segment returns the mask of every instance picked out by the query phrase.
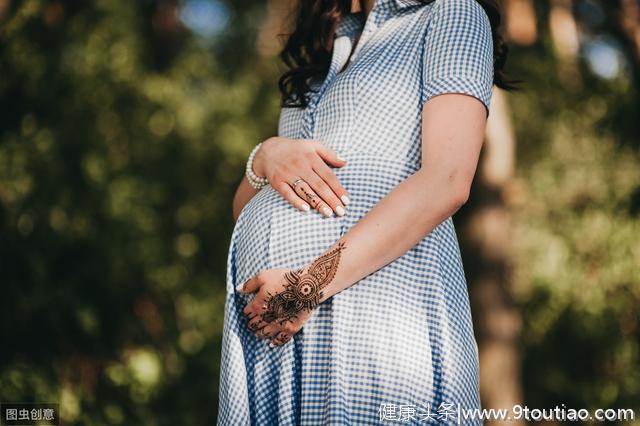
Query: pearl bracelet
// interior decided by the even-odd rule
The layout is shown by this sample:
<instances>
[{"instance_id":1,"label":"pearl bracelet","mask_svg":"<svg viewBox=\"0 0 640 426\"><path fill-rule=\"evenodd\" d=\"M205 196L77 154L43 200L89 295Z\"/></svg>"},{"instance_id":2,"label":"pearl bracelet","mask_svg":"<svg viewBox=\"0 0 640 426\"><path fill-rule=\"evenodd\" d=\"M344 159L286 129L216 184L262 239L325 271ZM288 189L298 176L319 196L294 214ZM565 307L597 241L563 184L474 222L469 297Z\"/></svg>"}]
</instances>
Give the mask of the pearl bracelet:
<instances>
[{"instance_id":1,"label":"pearl bracelet","mask_svg":"<svg viewBox=\"0 0 640 426\"><path fill-rule=\"evenodd\" d=\"M269 183L267 178L256 175L253 170L253 161L256 153L262 144L262 142L253 148L247 160L245 173L250 184L254 189L259 190L261 189Z\"/></svg>"}]
</instances>

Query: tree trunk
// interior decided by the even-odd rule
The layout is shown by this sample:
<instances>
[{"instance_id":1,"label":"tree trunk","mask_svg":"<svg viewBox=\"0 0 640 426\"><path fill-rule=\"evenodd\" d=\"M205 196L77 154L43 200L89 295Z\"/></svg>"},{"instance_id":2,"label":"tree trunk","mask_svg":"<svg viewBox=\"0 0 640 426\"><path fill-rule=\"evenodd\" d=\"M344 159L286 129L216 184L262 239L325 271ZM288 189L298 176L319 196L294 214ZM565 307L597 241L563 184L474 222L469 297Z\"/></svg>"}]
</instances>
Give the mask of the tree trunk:
<instances>
[{"instance_id":1,"label":"tree trunk","mask_svg":"<svg viewBox=\"0 0 640 426\"><path fill-rule=\"evenodd\" d=\"M580 46L578 30L576 21L572 11L572 0L551 0L550 5L550 14L549 18L550 32L555 55L558 60L558 65L557 69L560 82L566 87L570 89L579 89L582 83L580 73L577 66L577 58Z\"/></svg>"},{"instance_id":2,"label":"tree trunk","mask_svg":"<svg viewBox=\"0 0 640 426\"><path fill-rule=\"evenodd\" d=\"M496 89L493 96L491 113L487 127L487 138L482 154L470 201L455 219L461 222L461 244L470 291L472 307L480 357L480 373L482 402L484 408L509 409L523 400L520 376L521 360L519 345L521 322L520 312L511 297L509 289L510 214L504 197L514 173L515 153L515 142L504 92ZM509 425L525 424L510 420ZM501 424L495 421L486 424Z\"/></svg>"},{"instance_id":3,"label":"tree trunk","mask_svg":"<svg viewBox=\"0 0 640 426\"><path fill-rule=\"evenodd\" d=\"M537 23L535 11L533 4L533 0L508 0L505 5L506 25L506 35L509 41L521 45L528 46L534 44L537 39Z\"/></svg>"}]
</instances>

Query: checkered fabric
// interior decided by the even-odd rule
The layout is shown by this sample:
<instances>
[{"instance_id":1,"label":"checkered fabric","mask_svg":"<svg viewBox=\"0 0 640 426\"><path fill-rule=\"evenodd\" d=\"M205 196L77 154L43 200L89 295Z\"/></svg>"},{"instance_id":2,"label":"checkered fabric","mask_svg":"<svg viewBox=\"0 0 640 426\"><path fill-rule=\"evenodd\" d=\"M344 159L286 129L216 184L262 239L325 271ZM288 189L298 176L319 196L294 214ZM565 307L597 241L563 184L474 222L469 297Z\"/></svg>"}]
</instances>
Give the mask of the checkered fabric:
<instances>
[{"instance_id":1,"label":"checkered fabric","mask_svg":"<svg viewBox=\"0 0 640 426\"><path fill-rule=\"evenodd\" d=\"M475 0L437 0L428 4L415 0L377 0L367 18L363 13L347 14L336 31L331 64L326 78L315 83L308 108L282 108L277 132L283 137L317 139L349 161L345 167L333 169L352 199L345 216L326 218L314 211L304 214L289 204L268 184L242 210L232 234L229 253L221 364L218 425L375 425L391 423L424 424L439 422L449 424L481 424L470 419L458 419L452 412L480 407L477 345L474 338L466 282L454 225L450 217L400 257L319 305L299 333L283 346L273 348L249 331L242 310L253 295L237 294L235 287L263 269L303 267L323 253L395 186L419 169L421 161L421 113L424 102L441 93L462 93L475 97L489 109L493 76L493 47L489 19ZM362 34L350 57L357 34Z\"/></svg>"}]
</instances>

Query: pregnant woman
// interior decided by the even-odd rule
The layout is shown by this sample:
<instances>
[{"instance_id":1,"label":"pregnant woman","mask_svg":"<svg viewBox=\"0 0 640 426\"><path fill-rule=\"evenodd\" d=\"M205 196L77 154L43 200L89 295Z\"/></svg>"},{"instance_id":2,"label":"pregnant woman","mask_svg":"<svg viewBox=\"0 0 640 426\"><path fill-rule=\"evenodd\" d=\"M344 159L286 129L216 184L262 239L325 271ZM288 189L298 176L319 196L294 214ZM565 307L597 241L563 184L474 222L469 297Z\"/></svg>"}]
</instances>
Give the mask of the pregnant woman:
<instances>
[{"instance_id":1,"label":"pregnant woman","mask_svg":"<svg viewBox=\"0 0 640 426\"><path fill-rule=\"evenodd\" d=\"M493 85L510 88L502 73L507 51L499 34L500 13L494 1L467 0L300 0L298 15L281 57L289 68L279 81L283 99L277 135L254 148L234 201L235 226L229 250L220 385L218 425L366 425L392 421L421 424L432 422L478 424L482 421L457 417L462 411L480 408L477 346L474 337L465 277L452 216L466 201L480 154Z\"/></svg>"}]
</instances>

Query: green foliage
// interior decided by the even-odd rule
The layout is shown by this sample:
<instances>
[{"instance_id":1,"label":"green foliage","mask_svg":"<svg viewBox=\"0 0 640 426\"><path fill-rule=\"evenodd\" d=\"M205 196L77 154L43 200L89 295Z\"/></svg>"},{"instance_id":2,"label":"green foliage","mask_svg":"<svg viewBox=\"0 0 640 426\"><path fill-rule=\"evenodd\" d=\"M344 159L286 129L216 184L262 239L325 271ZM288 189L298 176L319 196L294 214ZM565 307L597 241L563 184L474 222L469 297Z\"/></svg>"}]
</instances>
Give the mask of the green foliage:
<instances>
[{"instance_id":1,"label":"green foliage","mask_svg":"<svg viewBox=\"0 0 640 426\"><path fill-rule=\"evenodd\" d=\"M579 81L571 88L560 84L556 67L549 57L536 54L536 48L516 52L513 61L518 75L525 79L525 90L510 97L518 140L518 173L510 198L514 215L511 291L522 310L524 325L522 338L524 359L523 368L525 399L530 407L549 408L562 404L574 408L633 408L640 414L640 259L640 161L637 114L639 96L631 75L625 74L612 81L598 80L582 69Z\"/></svg>"},{"instance_id":2,"label":"green foliage","mask_svg":"<svg viewBox=\"0 0 640 426\"><path fill-rule=\"evenodd\" d=\"M175 21L158 27L161 4L128 1L50 2L31 0L13 5L1 26L0 81L0 267L2 286L2 349L0 357L0 401L59 401L66 424L212 424L216 416L220 333L222 329L226 256L232 223L230 201L248 151L265 134L273 134L277 98L273 96L274 78L262 79L260 71L273 74L273 66L263 67L258 60L250 67L221 70L217 53L195 39Z\"/></svg>"}]
</instances>

